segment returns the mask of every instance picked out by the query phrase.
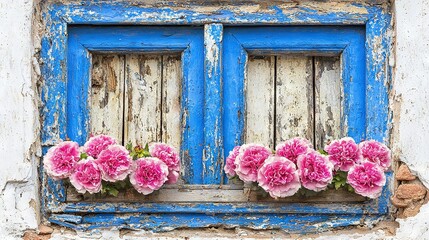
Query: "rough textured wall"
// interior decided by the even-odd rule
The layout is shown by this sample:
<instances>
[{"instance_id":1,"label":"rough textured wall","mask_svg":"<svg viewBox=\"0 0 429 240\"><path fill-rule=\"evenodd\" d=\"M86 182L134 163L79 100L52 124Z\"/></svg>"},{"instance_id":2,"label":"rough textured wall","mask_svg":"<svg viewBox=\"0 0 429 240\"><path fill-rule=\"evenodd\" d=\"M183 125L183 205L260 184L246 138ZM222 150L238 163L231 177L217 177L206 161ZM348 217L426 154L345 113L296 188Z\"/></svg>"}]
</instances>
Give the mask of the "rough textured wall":
<instances>
[{"instance_id":1,"label":"rough textured wall","mask_svg":"<svg viewBox=\"0 0 429 240\"><path fill-rule=\"evenodd\" d=\"M36 155L40 151L37 147L37 139L38 123L36 119L37 109L35 103L37 96L32 89L32 54L33 50L32 41L32 16L33 0L8 1L0 1L0 135L0 238L8 239L21 236L25 229L37 227L37 206L39 201L37 195L36 173L37 159Z\"/></svg>"},{"instance_id":2,"label":"rough textured wall","mask_svg":"<svg viewBox=\"0 0 429 240\"><path fill-rule=\"evenodd\" d=\"M32 36L32 0L0 1L0 150L1 156L0 179L0 236L5 239L20 238L26 229L36 229L38 220L37 167L39 149L37 140L39 129L35 88L33 81L37 78L37 64L33 67L33 55L37 48L37 40L33 47ZM429 15L429 0L416 0L411 4L406 0L397 0L395 4L396 20L396 50L395 81L392 89L393 93L391 100L394 104L394 144L398 152L398 157L408 165L429 188L429 149L426 145L429 140L429 59ZM394 239L429 239L429 204L425 204L417 216L397 221L401 224ZM368 234L356 233L347 235L335 235L339 239L354 237L364 239L375 239L384 238L384 232L379 231ZM107 231L102 234L88 236L80 233L81 238L107 237L119 238L119 231ZM80 239L75 233L56 231L53 236L57 239ZM247 237L238 230L229 235L224 232L213 233L214 237L227 234L228 238L237 237ZM196 236L196 232L177 231L168 236ZM152 236L143 232L126 234L130 238L137 235L144 236ZM333 239L328 233L319 237L322 239ZM261 235L267 237L273 235Z\"/></svg>"},{"instance_id":3,"label":"rough textured wall","mask_svg":"<svg viewBox=\"0 0 429 240\"><path fill-rule=\"evenodd\" d=\"M411 2L404 0L399 0L395 2L396 8L396 29L397 33L396 60L396 68L394 89L396 94L396 98L401 102L400 112L395 114L400 114L399 131L396 143L401 151L400 157L421 180L429 189L429 148L427 145L429 138L429 53L429 0L420 0Z\"/></svg>"}]
</instances>

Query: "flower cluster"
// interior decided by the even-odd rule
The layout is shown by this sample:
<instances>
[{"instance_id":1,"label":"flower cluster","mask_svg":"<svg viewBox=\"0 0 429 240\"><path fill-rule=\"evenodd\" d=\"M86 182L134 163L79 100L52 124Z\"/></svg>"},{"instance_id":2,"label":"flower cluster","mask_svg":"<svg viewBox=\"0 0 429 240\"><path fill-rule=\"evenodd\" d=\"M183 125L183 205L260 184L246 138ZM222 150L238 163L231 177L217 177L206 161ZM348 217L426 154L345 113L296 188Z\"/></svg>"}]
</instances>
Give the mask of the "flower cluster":
<instances>
[{"instance_id":1,"label":"flower cluster","mask_svg":"<svg viewBox=\"0 0 429 240\"><path fill-rule=\"evenodd\" d=\"M90 138L81 148L76 142L68 141L64 141L49 149L43 160L44 168L49 176L56 180L65 179L69 178L71 185L73 185L79 193L94 193L103 192L103 187L108 184L121 182L127 185L128 181L140 193L147 195L160 188L165 184L173 184L178 181L180 169L180 159L178 153L173 147L163 143L153 143L143 148L138 146L133 148L130 144L126 147L117 144L115 139L106 135L98 135Z\"/></svg>"},{"instance_id":2,"label":"flower cluster","mask_svg":"<svg viewBox=\"0 0 429 240\"><path fill-rule=\"evenodd\" d=\"M333 141L320 151L315 151L308 140L297 137L278 144L273 152L268 148L259 144L248 144L234 147L227 157L224 170L228 177L232 178L237 177L243 181L249 183L255 182L273 198L281 198L294 195L302 187L309 190L317 192L325 190L332 185L337 189L342 186L347 186L360 195L371 198L379 197L386 182L385 172L389 168L391 163L390 150L383 144L374 140L364 141L357 145L352 138L347 137ZM343 180L341 176L345 176Z\"/></svg>"}]
</instances>

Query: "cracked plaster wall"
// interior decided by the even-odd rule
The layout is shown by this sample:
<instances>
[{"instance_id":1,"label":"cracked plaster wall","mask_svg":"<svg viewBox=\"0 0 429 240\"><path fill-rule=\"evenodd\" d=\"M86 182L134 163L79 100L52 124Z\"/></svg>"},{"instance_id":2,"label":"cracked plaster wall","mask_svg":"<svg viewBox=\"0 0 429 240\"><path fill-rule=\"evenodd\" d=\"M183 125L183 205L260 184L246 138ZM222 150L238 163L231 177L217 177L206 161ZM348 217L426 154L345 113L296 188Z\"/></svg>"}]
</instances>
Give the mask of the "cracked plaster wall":
<instances>
[{"instance_id":1,"label":"cracked plaster wall","mask_svg":"<svg viewBox=\"0 0 429 240\"><path fill-rule=\"evenodd\" d=\"M22 1L2 0L0 4L0 238L5 239L22 236L24 230L37 227L38 217L38 198L36 166L38 161L37 156L40 152L38 146L38 126L36 102L37 96L33 90L32 75L32 55L33 51L32 36L32 18L33 0Z\"/></svg>"},{"instance_id":2,"label":"cracked plaster wall","mask_svg":"<svg viewBox=\"0 0 429 240\"><path fill-rule=\"evenodd\" d=\"M40 154L38 139L39 128L37 108L37 95L35 82L38 77L38 67L32 59L38 48L38 41L33 42L32 26L33 0L7 0L0 2L0 149L1 156L0 179L0 237L7 239L20 238L26 229L36 229L39 219L37 172L38 158ZM429 0L417 0L410 2L406 0L395 0L396 54L394 68L394 81L391 98L393 113L393 147L401 161L405 162L427 187L429 187L429 148L427 144L429 138ZM400 224L394 239L429 239L429 204L423 206L419 215L403 220L397 220ZM382 230L367 234L357 233L345 235L335 235L339 239L349 237L365 239L373 239L386 238ZM57 232L52 236L59 239L80 237L72 234ZM119 233L111 231L108 235L119 237ZM329 238L321 235L320 239Z\"/></svg>"}]
</instances>

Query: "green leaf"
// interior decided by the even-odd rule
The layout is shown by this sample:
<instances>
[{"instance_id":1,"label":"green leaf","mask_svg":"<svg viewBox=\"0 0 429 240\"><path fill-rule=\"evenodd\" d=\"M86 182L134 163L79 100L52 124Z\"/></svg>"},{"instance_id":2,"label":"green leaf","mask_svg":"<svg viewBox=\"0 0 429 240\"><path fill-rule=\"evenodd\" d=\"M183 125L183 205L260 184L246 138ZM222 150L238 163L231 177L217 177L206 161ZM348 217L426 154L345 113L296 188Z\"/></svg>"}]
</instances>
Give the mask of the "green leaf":
<instances>
[{"instance_id":1,"label":"green leaf","mask_svg":"<svg viewBox=\"0 0 429 240\"><path fill-rule=\"evenodd\" d=\"M338 190L341 186L342 184L339 182L335 182L334 185L336 190Z\"/></svg>"},{"instance_id":2,"label":"green leaf","mask_svg":"<svg viewBox=\"0 0 429 240\"><path fill-rule=\"evenodd\" d=\"M115 197L117 197L119 193L119 191L115 188L110 188L108 191L109 194Z\"/></svg>"},{"instance_id":3,"label":"green leaf","mask_svg":"<svg viewBox=\"0 0 429 240\"><path fill-rule=\"evenodd\" d=\"M319 149L318 152L323 155L328 155L328 153L323 149Z\"/></svg>"},{"instance_id":4,"label":"green leaf","mask_svg":"<svg viewBox=\"0 0 429 240\"><path fill-rule=\"evenodd\" d=\"M129 141L126 145L126 149L131 152L133 149L132 143L130 142Z\"/></svg>"},{"instance_id":5,"label":"green leaf","mask_svg":"<svg viewBox=\"0 0 429 240\"><path fill-rule=\"evenodd\" d=\"M84 159L88 158L88 154L84 152L80 154L80 159Z\"/></svg>"},{"instance_id":6,"label":"green leaf","mask_svg":"<svg viewBox=\"0 0 429 240\"><path fill-rule=\"evenodd\" d=\"M147 142L143 150L147 152L149 152L149 146Z\"/></svg>"}]
</instances>

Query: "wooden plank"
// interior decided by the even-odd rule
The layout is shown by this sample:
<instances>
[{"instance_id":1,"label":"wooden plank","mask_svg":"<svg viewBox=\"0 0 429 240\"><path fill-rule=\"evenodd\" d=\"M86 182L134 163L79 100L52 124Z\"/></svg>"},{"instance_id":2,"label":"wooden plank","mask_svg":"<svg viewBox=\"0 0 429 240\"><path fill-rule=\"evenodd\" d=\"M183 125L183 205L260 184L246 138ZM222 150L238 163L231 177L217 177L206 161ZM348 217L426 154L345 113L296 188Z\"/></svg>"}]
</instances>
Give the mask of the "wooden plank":
<instances>
[{"instance_id":1,"label":"wooden plank","mask_svg":"<svg viewBox=\"0 0 429 240\"><path fill-rule=\"evenodd\" d=\"M316 149L323 148L328 141L344 136L341 130L342 106L342 102L344 98L344 94L342 85L341 74L340 61L339 57L315 57L315 124L316 128L315 135Z\"/></svg>"},{"instance_id":2,"label":"wooden plank","mask_svg":"<svg viewBox=\"0 0 429 240\"><path fill-rule=\"evenodd\" d=\"M181 132L182 134L181 125L181 92L182 80L181 61L180 56L163 56L162 83L162 141L173 146L180 151L181 141Z\"/></svg>"},{"instance_id":3,"label":"wooden plank","mask_svg":"<svg viewBox=\"0 0 429 240\"><path fill-rule=\"evenodd\" d=\"M313 70L312 57L300 56L290 56L285 55L277 57L276 72L277 70L276 89L276 137L275 142L278 143L297 136L303 137L313 142L314 123L313 110Z\"/></svg>"},{"instance_id":4,"label":"wooden plank","mask_svg":"<svg viewBox=\"0 0 429 240\"><path fill-rule=\"evenodd\" d=\"M275 57L271 56L265 57L252 57L250 56L247 63L247 75L245 81L245 143L258 143L266 145L273 149L274 146L274 89L275 73L274 71Z\"/></svg>"},{"instance_id":5,"label":"wooden plank","mask_svg":"<svg viewBox=\"0 0 429 240\"><path fill-rule=\"evenodd\" d=\"M137 192L132 188L121 191L117 197L86 194L79 194L71 186L67 190L67 201L74 202L88 201L91 202L143 202L147 203L152 202L170 202L181 203L191 202L224 203L233 202L238 203L253 202L276 203L318 203L349 202L362 202L366 200L365 197L349 192L343 189L336 190L332 189L317 193L311 196L306 196L298 194L290 197L279 199L274 199L255 188L249 188L239 189L234 186L226 185L217 186L213 185L188 185L180 186L168 185L149 195L145 196Z\"/></svg>"},{"instance_id":6,"label":"wooden plank","mask_svg":"<svg viewBox=\"0 0 429 240\"><path fill-rule=\"evenodd\" d=\"M223 129L223 115L222 102L223 98L222 79L222 52L223 30L223 25L218 23L204 24L204 59L204 87L205 91L204 92L204 137L203 160L203 184L220 184L223 180L224 175L222 170L224 162Z\"/></svg>"},{"instance_id":7,"label":"wooden plank","mask_svg":"<svg viewBox=\"0 0 429 240\"><path fill-rule=\"evenodd\" d=\"M162 71L162 56L126 55L126 74L125 81L126 85L125 100L125 119L124 138L126 143L131 142L134 144L144 145L151 142L157 141L161 141L161 93Z\"/></svg>"},{"instance_id":8,"label":"wooden plank","mask_svg":"<svg viewBox=\"0 0 429 240\"><path fill-rule=\"evenodd\" d=\"M107 134L115 138L120 142L122 141L123 121L124 72L124 56L116 55L93 55L92 62L91 85L91 104L90 108L91 130L92 135L102 133Z\"/></svg>"}]
</instances>

